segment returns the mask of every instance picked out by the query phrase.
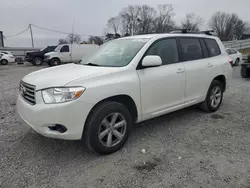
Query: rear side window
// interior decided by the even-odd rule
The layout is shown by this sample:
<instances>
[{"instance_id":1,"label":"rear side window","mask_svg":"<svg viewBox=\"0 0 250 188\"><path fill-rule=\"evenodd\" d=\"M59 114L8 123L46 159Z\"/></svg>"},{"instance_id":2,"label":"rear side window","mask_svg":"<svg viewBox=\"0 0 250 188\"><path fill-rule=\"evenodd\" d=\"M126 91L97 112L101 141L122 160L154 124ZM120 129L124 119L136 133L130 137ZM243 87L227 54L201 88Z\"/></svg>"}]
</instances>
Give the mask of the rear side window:
<instances>
[{"instance_id":1,"label":"rear side window","mask_svg":"<svg viewBox=\"0 0 250 188\"><path fill-rule=\"evenodd\" d=\"M217 43L214 39L204 39L205 42L207 46L209 53L209 54L211 57L216 56L221 54L220 48L219 47Z\"/></svg>"},{"instance_id":2,"label":"rear side window","mask_svg":"<svg viewBox=\"0 0 250 188\"><path fill-rule=\"evenodd\" d=\"M208 50L203 39L200 39L200 41L203 53L204 58L210 57L209 56Z\"/></svg>"},{"instance_id":3,"label":"rear side window","mask_svg":"<svg viewBox=\"0 0 250 188\"><path fill-rule=\"evenodd\" d=\"M161 40L152 45L148 51L147 50L146 56L149 55L157 55L161 57L163 65L176 63L179 62L178 50L177 46L176 39L164 39L162 40Z\"/></svg>"},{"instance_id":4,"label":"rear side window","mask_svg":"<svg viewBox=\"0 0 250 188\"><path fill-rule=\"evenodd\" d=\"M60 51L61 52L69 52L69 47L70 46L66 45L62 47Z\"/></svg>"},{"instance_id":5,"label":"rear side window","mask_svg":"<svg viewBox=\"0 0 250 188\"><path fill-rule=\"evenodd\" d=\"M236 50L232 49L230 49L230 54L236 54L238 52Z\"/></svg>"},{"instance_id":6,"label":"rear side window","mask_svg":"<svg viewBox=\"0 0 250 188\"><path fill-rule=\"evenodd\" d=\"M181 38L179 39L181 51L182 56L182 60L185 61L189 61L201 59L203 58L203 55L201 45L199 39L193 38Z\"/></svg>"}]
</instances>

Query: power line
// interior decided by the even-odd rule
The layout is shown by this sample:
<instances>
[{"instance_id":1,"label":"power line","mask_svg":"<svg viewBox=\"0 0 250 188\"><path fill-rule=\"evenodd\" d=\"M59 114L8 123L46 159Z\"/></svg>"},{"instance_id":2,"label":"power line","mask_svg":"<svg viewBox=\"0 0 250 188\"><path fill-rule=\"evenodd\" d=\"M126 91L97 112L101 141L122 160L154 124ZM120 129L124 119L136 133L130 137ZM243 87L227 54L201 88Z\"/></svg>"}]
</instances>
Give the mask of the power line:
<instances>
[{"instance_id":1,"label":"power line","mask_svg":"<svg viewBox=\"0 0 250 188\"><path fill-rule=\"evenodd\" d=\"M4 37L9 38L10 37L14 37L19 35L23 33L29 29L29 27L26 28L26 29L14 35L6 36L4 34Z\"/></svg>"},{"instance_id":2,"label":"power line","mask_svg":"<svg viewBox=\"0 0 250 188\"><path fill-rule=\"evenodd\" d=\"M40 29L49 31L54 32L55 32L63 34L73 34L71 33L65 32L56 30L50 29L43 27L32 24L31 25L33 26ZM90 35L86 35L76 34L74 35L87 36L92 36Z\"/></svg>"}]
</instances>

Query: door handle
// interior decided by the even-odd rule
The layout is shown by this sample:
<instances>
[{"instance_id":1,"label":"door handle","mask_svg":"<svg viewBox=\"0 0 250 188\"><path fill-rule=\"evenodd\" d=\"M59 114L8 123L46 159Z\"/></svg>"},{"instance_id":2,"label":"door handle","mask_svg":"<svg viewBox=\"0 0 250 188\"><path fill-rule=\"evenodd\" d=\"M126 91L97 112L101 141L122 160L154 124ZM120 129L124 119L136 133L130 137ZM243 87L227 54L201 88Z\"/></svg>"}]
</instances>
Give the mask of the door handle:
<instances>
[{"instance_id":1,"label":"door handle","mask_svg":"<svg viewBox=\"0 0 250 188\"><path fill-rule=\"evenodd\" d=\"M178 71L176 73L180 74L178 73L184 73L184 69L180 68L176 70Z\"/></svg>"},{"instance_id":2,"label":"door handle","mask_svg":"<svg viewBox=\"0 0 250 188\"><path fill-rule=\"evenodd\" d=\"M208 63L207 66L208 67L213 67L213 64L212 63Z\"/></svg>"}]
</instances>

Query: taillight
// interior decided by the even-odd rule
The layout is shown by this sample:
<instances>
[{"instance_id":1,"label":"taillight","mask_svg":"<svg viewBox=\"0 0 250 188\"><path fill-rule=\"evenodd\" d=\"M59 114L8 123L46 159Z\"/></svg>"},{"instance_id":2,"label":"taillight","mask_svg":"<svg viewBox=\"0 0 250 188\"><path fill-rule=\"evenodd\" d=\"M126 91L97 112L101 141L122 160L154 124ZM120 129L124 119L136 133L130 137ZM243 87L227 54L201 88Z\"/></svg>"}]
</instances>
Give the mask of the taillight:
<instances>
[{"instance_id":1,"label":"taillight","mask_svg":"<svg viewBox=\"0 0 250 188\"><path fill-rule=\"evenodd\" d=\"M233 60L229 59L229 63L232 67L233 65Z\"/></svg>"}]
</instances>

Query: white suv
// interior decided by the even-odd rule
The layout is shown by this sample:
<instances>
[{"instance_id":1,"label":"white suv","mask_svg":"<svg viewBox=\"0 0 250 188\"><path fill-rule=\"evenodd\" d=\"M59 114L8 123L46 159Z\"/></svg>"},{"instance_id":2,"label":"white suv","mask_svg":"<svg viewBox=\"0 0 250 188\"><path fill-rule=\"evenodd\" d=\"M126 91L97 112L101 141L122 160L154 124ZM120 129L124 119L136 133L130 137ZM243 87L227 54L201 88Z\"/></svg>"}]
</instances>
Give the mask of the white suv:
<instances>
[{"instance_id":1,"label":"white suv","mask_svg":"<svg viewBox=\"0 0 250 188\"><path fill-rule=\"evenodd\" d=\"M201 108L208 112L214 112L220 107L224 92L228 86L232 75L232 69L229 58L223 45L217 37L201 34L190 34L177 33L173 34L158 34L135 36L117 39L104 44L93 54L85 58L78 64L71 64L45 69L31 73L23 78L20 84L20 94L17 101L18 112L25 122L39 133L47 137L70 140L84 139L88 147L98 154L108 154L119 150L127 140L134 123L141 122L174 111L196 104L200 104Z\"/></svg>"}]
</instances>

